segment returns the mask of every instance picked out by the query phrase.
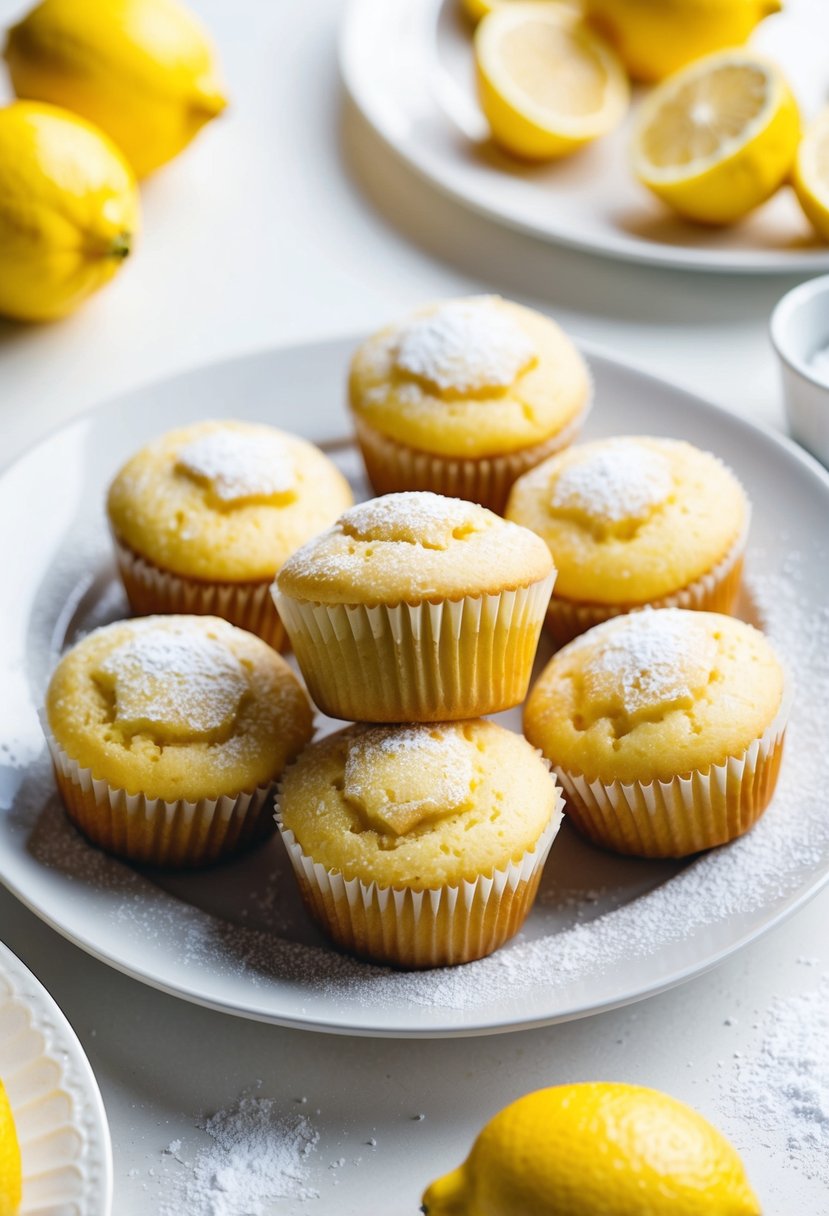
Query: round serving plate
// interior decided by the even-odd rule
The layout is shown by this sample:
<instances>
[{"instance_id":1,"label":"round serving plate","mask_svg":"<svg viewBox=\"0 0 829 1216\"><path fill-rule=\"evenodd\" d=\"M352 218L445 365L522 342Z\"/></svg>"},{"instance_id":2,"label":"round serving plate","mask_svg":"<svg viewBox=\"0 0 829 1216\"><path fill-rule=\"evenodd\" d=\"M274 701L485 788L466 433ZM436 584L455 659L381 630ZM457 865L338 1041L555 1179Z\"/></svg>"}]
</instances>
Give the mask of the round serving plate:
<instances>
[{"instance_id":1,"label":"round serving plate","mask_svg":"<svg viewBox=\"0 0 829 1216\"><path fill-rule=\"evenodd\" d=\"M739 225L723 229L692 225L671 214L634 180L628 164L631 124L639 99L635 97L629 118L616 132L563 161L534 165L520 162L499 151L489 140L487 124L476 100L470 26L458 0L350 0L344 14L340 43L341 72L349 94L371 127L403 160L445 194L500 223L552 242L627 261L689 270L746 274L820 273L829 270L829 250L819 242L788 186ZM829 61L823 51L829 37L829 9L824 0L787 0L786 11L763 22L754 35L756 46L781 61L808 117L824 104L829 90Z\"/></svg>"},{"instance_id":2,"label":"round serving plate","mask_svg":"<svg viewBox=\"0 0 829 1216\"><path fill-rule=\"evenodd\" d=\"M0 585L0 680L0 880L51 926L97 957L143 982L207 1006L274 1023L345 1033L397 1036L447 1036L520 1029L586 1015L636 1000L699 974L775 924L824 885L829 875L829 826L821 808L829 776L829 756L820 738L821 705L829 702L825 605L829 600L826 521L829 516L829 476L796 446L704 401L587 347L597 395L587 434L642 433L681 437L715 452L736 470L755 503L744 613L766 625L800 685L783 774L773 805L756 830L734 845L683 864L623 859L592 848L565 825L550 855L538 901L520 937L488 960L453 969L411 974L373 967L338 954L316 931L303 912L283 846L277 837L247 856L200 873L176 875L132 868L92 848L69 824L58 801L38 717L49 674L60 650L94 626L127 613L115 570L103 507L106 485L122 461L149 438L170 427L209 417L237 417L284 426L328 448L364 496L359 458L351 443L343 389L354 338L255 354L193 371L130 393L52 433L0 476L0 540L8 574ZM518 730L518 712L501 717ZM539 665L551 654L542 640Z\"/></svg>"},{"instance_id":3,"label":"round serving plate","mask_svg":"<svg viewBox=\"0 0 829 1216\"><path fill-rule=\"evenodd\" d=\"M112 1156L107 1119L98 1086L79 1041L59 1007L31 972L4 946L0 945L0 1074L10 1101L22 1154L23 1190L19 1216L109 1216L112 1200Z\"/></svg>"}]
</instances>

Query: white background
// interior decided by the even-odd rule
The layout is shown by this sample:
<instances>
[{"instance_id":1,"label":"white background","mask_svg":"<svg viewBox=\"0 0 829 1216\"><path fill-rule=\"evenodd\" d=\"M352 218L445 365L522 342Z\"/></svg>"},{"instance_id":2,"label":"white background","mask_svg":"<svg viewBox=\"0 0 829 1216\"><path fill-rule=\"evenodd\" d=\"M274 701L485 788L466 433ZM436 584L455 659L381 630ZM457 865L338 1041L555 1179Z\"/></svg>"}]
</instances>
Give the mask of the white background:
<instances>
[{"instance_id":1,"label":"white background","mask_svg":"<svg viewBox=\"0 0 829 1216\"><path fill-rule=\"evenodd\" d=\"M197 0L221 48L233 106L178 163L161 172L144 188L144 228L141 245L118 281L69 321L39 329L0 324L0 401L3 459L9 459L60 421L128 387L225 354L376 326L432 297L493 289L544 308L580 334L757 420L782 425L777 374L765 331L768 312L790 283L783 279L733 280L640 269L541 246L466 212L417 180L378 142L342 98L334 53L339 0ZM826 927L829 893L718 971L641 1006L566 1026L506 1037L434 1043L351 1040L269 1028L214 1014L150 991L95 962L53 934L7 895L0 892L0 937L27 962L61 1004L81 1037L102 1087L114 1137L117 1216L153 1216L160 1198L161 1149L178 1136L191 1153L201 1139L193 1123L257 1083L288 1110L304 1095L321 1138L312 1180L322 1197L295 1207L311 1216L415 1213L424 1184L461 1158L484 1119L515 1096L541 1084L580 1079L622 1079L655 1086L694 1103L738 1138L768 1216L825 1216L828 1201L820 1182L803 1178L785 1156L785 1128L767 1148L729 1119L726 1106L734 1053L757 1044L753 1025L775 996L810 990L829 967ZM0 25L18 16L24 5L0 0ZM290 397L281 403L283 425L292 425Z\"/></svg>"}]
</instances>

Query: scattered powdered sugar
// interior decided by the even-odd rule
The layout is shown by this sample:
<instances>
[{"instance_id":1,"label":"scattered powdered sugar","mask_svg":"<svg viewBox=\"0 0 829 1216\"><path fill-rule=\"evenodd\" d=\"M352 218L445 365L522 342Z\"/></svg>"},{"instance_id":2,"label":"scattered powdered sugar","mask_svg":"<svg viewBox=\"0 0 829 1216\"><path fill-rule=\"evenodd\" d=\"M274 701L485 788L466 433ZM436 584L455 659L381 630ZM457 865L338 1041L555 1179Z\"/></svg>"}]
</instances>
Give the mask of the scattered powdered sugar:
<instances>
[{"instance_id":1,"label":"scattered powdered sugar","mask_svg":"<svg viewBox=\"0 0 829 1216\"><path fill-rule=\"evenodd\" d=\"M600 705L610 700L620 701L622 708L630 715L656 706L692 700L695 689L706 683L716 654L716 646L703 625L697 624L691 612L674 609L657 611L646 610L616 619L604 627L602 642L598 644L595 633L582 644L596 648L585 663L582 674L588 703Z\"/></svg>"},{"instance_id":2,"label":"scattered powdered sugar","mask_svg":"<svg viewBox=\"0 0 829 1216\"><path fill-rule=\"evenodd\" d=\"M525 331L509 312L493 296L446 302L428 315L419 317L403 327L399 333L395 362L400 370L423 379L440 391L461 394L509 387L536 356L534 345Z\"/></svg>"},{"instance_id":3,"label":"scattered powdered sugar","mask_svg":"<svg viewBox=\"0 0 829 1216\"><path fill-rule=\"evenodd\" d=\"M470 746L458 729L451 726L411 725L403 727L370 727L359 732L349 743L344 772L344 795L351 801L362 807L371 820L397 834L403 834L425 819L459 810L468 804L473 776L473 768Z\"/></svg>"},{"instance_id":4,"label":"scattered powdered sugar","mask_svg":"<svg viewBox=\"0 0 829 1216\"><path fill-rule=\"evenodd\" d=\"M653 509L667 500L673 488L671 466L665 455L632 439L622 438L588 446L561 470L554 483L550 503L554 511L579 512L604 523L618 523L622 521L640 521L646 519Z\"/></svg>"},{"instance_id":5,"label":"scattered powdered sugar","mask_svg":"<svg viewBox=\"0 0 829 1216\"><path fill-rule=\"evenodd\" d=\"M735 1061L733 1087L723 1099L724 1112L737 1116L736 1134L745 1136L751 1143L785 1155L808 1177L825 1181L829 1186L829 976L825 976L817 988L791 998L774 1000L758 1025L759 1041L753 1050L741 1054Z\"/></svg>"},{"instance_id":6,"label":"scattered powdered sugar","mask_svg":"<svg viewBox=\"0 0 829 1216\"><path fill-rule=\"evenodd\" d=\"M295 473L291 456L286 444L278 435L259 430L255 432L228 427L219 427L194 440L181 449L177 458L177 466L197 479L207 483L215 497L222 503L237 503L253 499L269 499L287 496L295 487Z\"/></svg>"},{"instance_id":7,"label":"scattered powdered sugar","mask_svg":"<svg viewBox=\"0 0 829 1216\"><path fill-rule=\"evenodd\" d=\"M241 699L248 689L248 682L242 665L226 646L207 636L173 625L144 624L135 621L132 626L130 639L112 651L100 664L98 675L111 682L116 702L116 720L127 730L155 729L192 739L212 735L223 728L234 717Z\"/></svg>"},{"instance_id":8,"label":"scattered powdered sugar","mask_svg":"<svg viewBox=\"0 0 829 1216\"><path fill-rule=\"evenodd\" d=\"M341 516L339 524L345 534L361 541L395 541L442 549L447 547L456 531L470 532L475 530L481 516L481 508L463 500L445 497L428 491L413 491L390 494L361 503L349 509Z\"/></svg>"},{"instance_id":9,"label":"scattered powdered sugar","mask_svg":"<svg viewBox=\"0 0 829 1216\"><path fill-rule=\"evenodd\" d=\"M217 1112L198 1126L209 1136L211 1143L197 1151L192 1165L182 1160L180 1140L170 1145L168 1151L186 1170L165 1173L159 1216L264 1216L275 1201L283 1199L303 1200L317 1197L317 1192L309 1188L309 1157L317 1145L319 1134L304 1115L282 1113L272 1099L245 1095L231 1108Z\"/></svg>"}]
</instances>

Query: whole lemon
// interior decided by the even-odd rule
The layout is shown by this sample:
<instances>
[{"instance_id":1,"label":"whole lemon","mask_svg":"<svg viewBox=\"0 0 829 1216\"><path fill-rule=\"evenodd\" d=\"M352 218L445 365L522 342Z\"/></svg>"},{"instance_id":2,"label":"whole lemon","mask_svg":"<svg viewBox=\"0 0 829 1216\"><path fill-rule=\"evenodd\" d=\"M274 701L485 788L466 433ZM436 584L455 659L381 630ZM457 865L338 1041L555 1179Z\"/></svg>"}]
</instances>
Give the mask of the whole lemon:
<instances>
[{"instance_id":1,"label":"whole lemon","mask_svg":"<svg viewBox=\"0 0 829 1216\"><path fill-rule=\"evenodd\" d=\"M696 59L717 50L744 44L758 23L782 8L782 0L585 0L585 10L590 21L614 46L633 79L648 82L659 81Z\"/></svg>"},{"instance_id":2,"label":"whole lemon","mask_svg":"<svg viewBox=\"0 0 829 1216\"><path fill-rule=\"evenodd\" d=\"M0 313L22 320L47 320L67 314L112 277L130 252L139 221L139 199L134 174L115 145L89 123L57 107L31 102L16 102L0 110Z\"/></svg>"},{"instance_id":3,"label":"whole lemon","mask_svg":"<svg viewBox=\"0 0 829 1216\"><path fill-rule=\"evenodd\" d=\"M105 131L123 151L140 178L176 156L209 120L226 107L212 44L198 21L174 0L44 0L8 33L5 55L15 92L19 97L49 102L76 112Z\"/></svg>"},{"instance_id":4,"label":"whole lemon","mask_svg":"<svg viewBox=\"0 0 829 1216\"><path fill-rule=\"evenodd\" d=\"M760 1209L736 1152L714 1128L688 1107L656 1091L622 1084L578 1084L545 1089L523 1097L500 1112L483 1129L463 1166L430 1185L423 1198L423 1211L429 1216L618 1216L760 1216Z\"/></svg>"},{"instance_id":5,"label":"whole lemon","mask_svg":"<svg viewBox=\"0 0 829 1216\"><path fill-rule=\"evenodd\" d=\"M20 1204L22 1187L21 1172L21 1156L12 1113L8 1098L2 1083L0 1081L0 1216L13 1216Z\"/></svg>"}]
</instances>

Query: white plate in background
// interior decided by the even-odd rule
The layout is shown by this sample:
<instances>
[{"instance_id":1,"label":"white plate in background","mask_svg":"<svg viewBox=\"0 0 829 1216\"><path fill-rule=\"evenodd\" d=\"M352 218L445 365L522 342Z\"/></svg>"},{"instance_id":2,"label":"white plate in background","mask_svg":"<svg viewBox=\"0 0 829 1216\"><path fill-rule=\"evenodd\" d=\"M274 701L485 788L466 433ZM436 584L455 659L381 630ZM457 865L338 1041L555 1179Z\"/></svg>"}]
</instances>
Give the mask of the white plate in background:
<instances>
[{"instance_id":1,"label":"white plate in background","mask_svg":"<svg viewBox=\"0 0 829 1216\"><path fill-rule=\"evenodd\" d=\"M72 1029L59 1007L26 967L0 943L0 1076L7 1090L21 1147L23 1182L23 1194L18 1216L110 1216L112 1197L112 1156L105 1110L91 1067Z\"/></svg>"},{"instance_id":2,"label":"white plate in background","mask_svg":"<svg viewBox=\"0 0 829 1216\"><path fill-rule=\"evenodd\" d=\"M741 273L818 273L829 269L829 250L819 242L788 186L739 225L719 230L693 225L675 217L634 180L628 166L630 119L615 132L570 158L541 165L523 164L502 153L489 142L486 122L476 100L469 24L460 10L460 0L350 0L344 14L340 43L341 72L350 95L370 125L406 162L439 189L482 214L552 242L630 261L693 270ZM829 101L829 7L824 0L787 0L786 11L764 21L755 33L756 45L781 60L807 116Z\"/></svg>"},{"instance_id":3,"label":"white plate in background","mask_svg":"<svg viewBox=\"0 0 829 1216\"><path fill-rule=\"evenodd\" d=\"M814 647L798 663L807 671L805 695L797 698L780 792L764 820L744 841L689 864L627 860L592 848L566 826L557 840L521 940L488 960L455 970L410 975L377 969L337 955L304 915L280 840L274 839L255 853L195 875L138 871L90 847L66 821L55 790L37 715L56 654L85 630L127 612L115 572L103 510L105 487L123 459L158 432L207 417L232 416L275 423L326 445L358 484L359 460L349 441L344 401L346 370L356 339L273 350L206 367L135 391L49 435L0 476L0 550L14 576L0 580L0 880L58 932L120 970L171 994L246 1017L310 1029L387 1036L447 1036L520 1029L590 1014L642 998L702 972L778 922L815 893L829 878L829 825L823 812L823 791L829 785L829 750L809 742L829 701L829 639L824 646L815 628ZM597 400L586 429L589 436L647 432L687 439L718 454L739 474L754 502L749 566L752 582L796 591L795 608L779 605L771 635L781 644L813 645L810 632L829 600L826 520L829 519L829 476L789 441L587 347ZM551 953L540 975L526 960L536 948Z\"/></svg>"}]
</instances>

